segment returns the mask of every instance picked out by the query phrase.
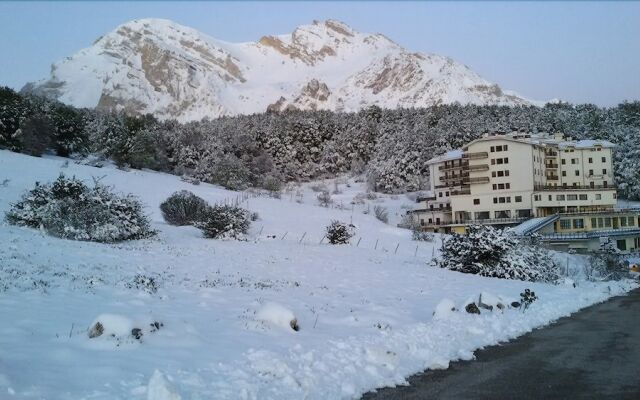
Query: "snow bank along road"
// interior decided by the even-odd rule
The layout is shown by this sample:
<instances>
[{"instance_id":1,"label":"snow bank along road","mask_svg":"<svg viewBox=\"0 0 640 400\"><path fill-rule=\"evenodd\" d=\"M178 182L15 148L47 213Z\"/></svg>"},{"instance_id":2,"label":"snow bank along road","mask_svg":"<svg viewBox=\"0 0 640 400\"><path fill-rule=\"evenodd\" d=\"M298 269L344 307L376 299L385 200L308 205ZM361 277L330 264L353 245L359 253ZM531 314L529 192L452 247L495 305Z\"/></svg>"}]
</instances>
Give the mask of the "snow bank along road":
<instances>
[{"instance_id":1,"label":"snow bank along road","mask_svg":"<svg viewBox=\"0 0 640 400\"><path fill-rule=\"evenodd\" d=\"M379 204L400 210L409 199L376 194L371 203L351 205L351 198L365 190L362 183L339 184L343 193L334 195L335 202L344 202L347 209L317 207L317 194L304 185L278 199L258 197L242 204L259 215L244 242L205 239L197 228L166 225L159 211L159 204L175 190L188 189L212 203L239 195L208 184L194 186L168 174L141 171L123 171L110 167L96 168L61 159L35 158L0 150L0 216L37 181L52 182L61 172L90 182L93 176L120 192L136 194L145 205L157 238L116 244L102 244L57 239L35 230L0 223L0 399L94 400L237 399L353 399L374 388L404 384L406 377L429 368L446 368L451 360L472 359L474 350L503 342L633 288L629 281L618 284L582 282L554 285L486 278L429 267L431 257L438 254L438 242L413 242L409 231L379 221L367 210ZM446 299L460 310L469 299L500 297L508 304L528 287L540 297L525 313L512 309L473 315L460 312L433 314ZM354 223L363 242L341 247L319 243L324 230L333 218ZM115 336L105 334L90 340L86 330L98 317ZM576 255L563 255L563 265L578 268L583 260ZM301 330L295 332L282 320L295 316ZM143 335L139 340L130 335L131 327L142 329Z\"/></svg>"},{"instance_id":2,"label":"snow bank along road","mask_svg":"<svg viewBox=\"0 0 640 400\"><path fill-rule=\"evenodd\" d=\"M537 330L502 346L496 346L477 352L475 361L454 362L448 370L429 371L409 379L410 386L383 390L365 395L362 400L441 399L525 399L529 398L552 399L640 399L640 290L633 290L628 296L618 297L601 304L590 307L543 329Z\"/></svg>"}]
</instances>

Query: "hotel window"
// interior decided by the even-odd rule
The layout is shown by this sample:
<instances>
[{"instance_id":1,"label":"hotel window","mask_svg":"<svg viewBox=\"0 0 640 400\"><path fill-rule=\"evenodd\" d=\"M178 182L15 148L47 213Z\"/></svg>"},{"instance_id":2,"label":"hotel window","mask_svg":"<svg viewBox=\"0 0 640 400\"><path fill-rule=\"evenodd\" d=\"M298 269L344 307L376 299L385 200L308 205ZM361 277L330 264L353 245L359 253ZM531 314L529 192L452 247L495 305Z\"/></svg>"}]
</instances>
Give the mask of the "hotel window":
<instances>
[{"instance_id":1,"label":"hotel window","mask_svg":"<svg viewBox=\"0 0 640 400\"><path fill-rule=\"evenodd\" d=\"M505 197L499 197L499 203L505 203L506 201Z\"/></svg>"},{"instance_id":2,"label":"hotel window","mask_svg":"<svg viewBox=\"0 0 640 400\"><path fill-rule=\"evenodd\" d=\"M575 170L575 176L580 176L579 170Z\"/></svg>"},{"instance_id":3,"label":"hotel window","mask_svg":"<svg viewBox=\"0 0 640 400\"><path fill-rule=\"evenodd\" d=\"M498 203L498 198L496 197L493 198L493 203L496 204Z\"/></svg>"},{"instance_id":4,"label":"hotel window","mask_svg":"<svg viewBox=\"0 0 640 400\"><path fill-rule=\"evenodd\" d=\"M507 203L511 203L511 197L506 197L506 201Z\"/></svg>"},{"instance_id":5,"label":"hotel window","mask_svg":"<svg viewBox=\"0 0 640 400\"><path fill-rule=\"evenodd\" d=\"M491 159L491 165L495 165L496 164L496 160L495 159Z\"/></svg>"},{"instance_id":6,"label":"hotel window","mask_svg":"<svg viewBox=\"0 0 640 400\"><path fill-rule=\"evenodd\" d=\"M627 218L625 217L621 217L620 220L620 226L622 227L626 227L627 225Z\"/></svg>"},{"instance_id":7,"label":"hotel window","mask_svg":"<svg viewBox=\"0 0 640 400\"><path fill-rule=\"evenodd\" d=\"M605 169L602 170L603 175L606 175L607 174L607 170Z\"/></svg>"},{"instance_id":8,"label":"hotel window","mask_svg":"<svg viewBox=\"0 0 640 400\"><path fill-rule=\"evenodd\" d=\"M505 186L506 189L510 189L510 183L506 183Z\"/></svg>"},{"instance_id":9,"label":"hotel window","mask_svg":"<svg viewBox=\"0 0 640 400\"><path fill-rule=\"evenodd\" d=\"M583 229L584 227L584 220L582 219L573 219L573 228L576 229Z\"/></svg>"},{"instance_id":10,"label":"hotel window","mask_svg":"<svg viewBox=\"0 0 640 400\"><path fill-rule=\"evenodd\" d=\"M571 220L567 219L561 219L560 222L560 228L564 230L569 229L571 229Z\"/></svg>"},{"instance_id":11,"label":"hotel window","mask_svg":"<svg viewBox=\"0 0 640 400\"><path fill-rule=\"evenodd\" d=\"M502 146L496 146L496 152L501 152L502 150Z\"/></svg>"},{"instance_id":12,"label":"hotel window","mask_svg":"<svg viewBox=\"0 0 640 400\"><path fill-rule=\"evenodd\" d=\"M593 163L593 158L589 157L591 158L588 158L588 163Z\"/></svg>"},{"instance_id":13,"label":"hotel window","mask_svg":"<svg viewBox=\"0 0 640 400\"><path fill-rule=\"evenodd\" d=\"M603 218L598 218L598 228L600 228L604 227L604 225Z\"/></svg>"},{"instance_id":14,"label":"hotel window","mask_svg":"<svg viewBox=\"0 0 640 400\"><path fill-rule=\"evenodd\" d=\"M589 176L593 176L593 170L589 170Z\"/></svg>"},{"instance_id":15,"label":"hotel window","mask_svg":"<svg viewBox=\"0 0 640 400\"><path fill-rule=\"evenodd\" d=\"M577 164L577 159L573 158L571 160L572 165L573 164Z\"/></svg>"},{"instance_id":16,"label":"hotel window","mask_svg":"<svg viewBox=\"0 0 640 400\"><path fill-rule=\"evenodd\" d=\"M515 202L517 203L522 202L522 196L515 196Z\"/></svg>"},{"instance_id":17,"label":"hotel window","mask_svg":"<svg viewBox=\"0 0 640 400\"><path fill-rule=\"evenodd\" d=\"M548 200L551 201L552 201L553 197L552 199L552 195L548 195Z\"/></svg>"},{"instance_id":18,"label":"hotel window","mask_svg":"<svg viewBox=\"0 0 640 400\"><path fill-rule=\"evenodd\" d=\"M597 226L597 218L591 218L591 228L596 228Z\"/></svg>"},{"instance_id":19,"label":"hotel window","mask_svg":"<svg viewBox=\"0 0 640 400\"><path fill-rule=\"evenodd\" d=\"M508 149L508 145L504 145L503 148L504 151L507 151Z\"/></svg>"},{"instance_id":20,"label":"hotel window","mask_svg":"<svg viewBox=\"0 0 640 400\"><path fill-rule=\"evenodd\" d=\"M562 175L563 177L566 176L566 171L562 171Z\"/></svg>"},{"instance_id":21,"label":"hotel window","mask_svg":"<svg viewBox=\"0 0 640 400\"><path fill-rule=\"evenodd\" d=\"M494 152L495 151L495 147L493 146L490 147L490 152Z\"/></svg>"},{"instance_id":22,"label":"hotel window","mask_svg":"<svg viewBox=\"0 0 640 400\"><path fill-rule=\"evenodd\" d=\"M496 177L496 171L492 171L492 177Z\"/></svg>"},{"instance_id":23,"label":"hotel window","mask_svg":"<svg viewBox=\"0 0 640 400\"><path fill-rule=\"evenodd\" d=\"M480 199L473 199L473 204L475 205L479 205L480 203Z\"/></svg>"},{"instance_id":24,"label":"hotel window","mask_svg":"<svg viewBox=\"0 0 640 400\"><path fill-rule=\"evenodd\" d=\"M501 183L499 184L498 185L498 189L500 190L504 190L505 188L505 184Z\"/></svg>"},{"instance_id":25,"label":"hotel window","mask_svg":"<svg viewBox=\"0 0 640 400\"><path fill-rule=\"evenodd\" d=\"M628 220L628 226L634 226L634 217L629 217L627 218Z\"/></svg>"},{"instance_id":26,"label":"hotel window","mask_svg":"<svg viewBox=\"0 0 640 400\"><path fill-rule=\"evenodd\" d=\"M509 174L509 170L505 170L504 172L504 176L507 176L508 178Z\"/></svg>"},{"instance_id":27,"label":"hotel window","mask_svg":"<svg viewBox=\"0 0 640 400\"><path fill-rule=\"evenodd\" d=\"M493 184L493 186L492 184L493 190L497 190L497 184Z\"/></svg>"},{"instance_id":28,"label":"hotel window","mask_svg":"<svg viewBox=\"0 0 640 400\"><path fill-rule=\"evenodd\" d=\"M508 162L508 158L504 158L504 164L508 164L509 160Z\"/></svg>"},{"instance_id":29,"label":"hotel window","mask_svg":"<svg viewBox=\"0 0 640 400\"><path fill-rule=\"evenodd\" d=\"M566 159L562 159L561 162L562 165L565 165L566 163Z\"/></svg>"},{"instance_id":30,"label":"hotel window","mask_svg":"<svg viewBox=\"0 0 640 400\"><path fill-rule=\"evenodd\" d=\"M604 164L606 161L606 157L602 157L601 159Z\"/></svg>"},{"instance_id":31,"label":"hotel window","mask_svg":"<svg viewBox=\"0 0 640 400\"><path fill-rule=\"evenodd\" d=\"M567 200L570 201L574 201L578 199L576 194L570 194L568 195L567 196Z\"/></svg>"},{"instance_id":32,"label":"hotel window","mask_svg":"<svg viewBox=\"0 0 640 400\"><path fill-rule=\"evenodd\" d=\"M559 201L564 201L565 199L565 195L556 195L556 200Z\"/></svg>"},{"instance_id":33,"label":"hotel window","mask_svg":"<svg viewBox=\"0 0 640 400\"><path fill-rule=\"evenodd\" d=\"M443 196L443 192L439 192L439 197L442 197Z\"/></svg>"},{"instance_id":34,"label":"hotel window","mask_svg":"<svg viewBox=\"0 0 640 400\"><path fill-rule=\"evenodd\" d=\"M447 191L446 193L445 193L446 198L447 197L451 194Z\"/></svg>"},{"instance_id":35,"label":"hotel window","mask_svg":"<svg viewBox=\"0 0 640 400\"><path fill-rule=\"evenodd\" d=\"M580 194L579 197L580 200L586 200L588 199L588 195L586 194Z\"/></svg>"},{"instance_id":36,"label":"hotel window","mask_svg":"<svg viewBox=\"0 0 640 400\"><path fill-rule=\"evenodd\" d=\"M503 160L502 158L498 158L497 160L497 164L499 165L503 164Z\"/></svg>"},{"instance_id":37,"label":"hotel window","mask_svg":"<svg viewBox=\"0 0 640 400\"><path fill-rule=\"evenodd\" d=\"M610 217L606 217L605 219L604 217L604 226L607 227L611 227L612 225L612 221Z\"/></svg>"}]
</instances>

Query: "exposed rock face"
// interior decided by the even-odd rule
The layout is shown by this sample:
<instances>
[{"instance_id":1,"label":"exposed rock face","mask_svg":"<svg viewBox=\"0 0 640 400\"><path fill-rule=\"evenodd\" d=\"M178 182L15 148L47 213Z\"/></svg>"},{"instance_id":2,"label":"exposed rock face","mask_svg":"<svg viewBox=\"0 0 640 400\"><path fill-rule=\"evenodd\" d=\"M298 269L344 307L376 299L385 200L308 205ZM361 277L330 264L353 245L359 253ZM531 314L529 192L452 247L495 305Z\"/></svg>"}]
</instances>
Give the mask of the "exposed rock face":
<instances>
[{"instance_id":1,"label":"exposed rock face","mask_svg":"<svg viewBox=\"0 0 640 400\"><path fill-rule=\"evenodd\" d=\"M463 103L508 105L531 104L528 100L505 92L497 85L483 79L463 65L443 56L409 52L382 35L360 33L337 21L318 21L298 27L291 34L263 37L255 43L230 43L217 40L192 29L166 20L142 19L124 24L95 41L93 45L53 65L49 79L26 85L23 90L36 92L79 107L97 107L109 110L118 109L133 113L151 113L162 119L173 118L185 121L209 117L291 109L355 111L373 104L383 107L419 107L456 102Z\"/></svg>"}]
</instances>

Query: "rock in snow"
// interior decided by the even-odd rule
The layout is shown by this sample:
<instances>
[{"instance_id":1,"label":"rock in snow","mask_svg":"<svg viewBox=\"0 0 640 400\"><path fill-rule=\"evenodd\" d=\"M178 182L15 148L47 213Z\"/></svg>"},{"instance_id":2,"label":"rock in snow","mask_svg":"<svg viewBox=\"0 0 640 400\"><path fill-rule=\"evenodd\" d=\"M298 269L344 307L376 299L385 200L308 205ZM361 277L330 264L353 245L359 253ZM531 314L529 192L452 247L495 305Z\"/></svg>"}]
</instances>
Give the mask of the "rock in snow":
<instances>
[{"instance_id":1,"label":"rock in snow","mask_svg":"<svg viewBox=\"0 0 640 400\"><path fill-rule=\"evenodd\" d=\"M258 319L286 329L292 329L295 331L299 330L297 319L292 311L277 303L270 302L267 303L258 311L257 316Z\"/></svg>"},{"instance_id":2,"label":"rock in snow","mask_svg":"<svg viewBox=\"0 0 640 400\"><path fill-rule=\"evenodd\" d=\"M181 400L181 397L169 383L162 373L156 369L152 375L149 381L147 388L147 400Z\"/></svg>"}]
</instances>

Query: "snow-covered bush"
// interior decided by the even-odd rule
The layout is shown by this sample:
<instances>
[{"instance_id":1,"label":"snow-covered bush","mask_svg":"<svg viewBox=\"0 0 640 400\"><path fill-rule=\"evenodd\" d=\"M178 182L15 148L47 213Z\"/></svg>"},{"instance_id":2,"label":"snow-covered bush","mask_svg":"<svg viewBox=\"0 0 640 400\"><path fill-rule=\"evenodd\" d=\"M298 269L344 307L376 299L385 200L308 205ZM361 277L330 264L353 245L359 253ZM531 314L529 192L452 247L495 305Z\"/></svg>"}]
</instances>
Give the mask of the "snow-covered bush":
<instances>
[{"instance_id":1,"label":"snow-covered bush","mask_svg":"<svg viewBox=\"0 0 640 400\"><path fill-rule=\"evenodd\" d=\"M318 204L322 207L329 207L329 206L333 201L329 192L330 191L321 191L317 196Z\"/></svg>"},{"instance_id":2,"label":"snow-covered bush","mask_svg":"<svg viewBox=\"0 0 640 400\"><path fill-rule=\"evenodd\" d=\"M162 203L160 204L160 208L165 221L172 225L182 226L186 225L190 225L201 219L208 206L207 202L203 199L197 196L191 192L186 190L182 190L174 193Z\"/></svg>"},{"instance_id":3,"label":"snow-covered bush","mask_svg":"<svg viewBox=\"0 0 640 400\"><path fill-rule=\"evenodd\" d=\"M388 212L386 208L386 207L376 205L375 207L374 205L374 214L377 219L384 223L388 223Z\"/></svg>"},{"instance_id":4,"label":"snow-covered bush","mask_svg":"<svg viewBox=\"0 0 640 400\"><path fill-rule=\"evenodd\" d=\"M418 241L433 242L435 237L435 236L432 232L422 231L419 229L412 229L412 240Z\"/></svg>"},{"instance_id":5,"label":"snow-covered bush","mask_svg":"<svg viewBox=\"0 0 640 400\"><path fill-rule=\"evenodd\" d=\"M12 224L42 229L51 235L67 239L102 242L113 242L151 237L155 232L150 228L149 221L143 212L141 203L132 196L119 196L109 188L96 182L91 188L76 178L68 178L61 175L53 184L36 184L35 188L23 195L22 200L15 204L6 214L6 221Z\"/></svg>"},{"instance_id":6,"label":"snow-covered bush","mask_svg":"<svg viewBox=\"0 0 640 400\"><path fill-rule=\"evenodd\" d=\"M520 240L508 231L502 231L489 226L478 225L469 227L467 234L454 234L443 241L441 255L437 262L440 267L460 272L482 275L482 276L531 281L555 282L558 278L558 269L548 250L541 246L535 239L529 240Z\"/></svg>"},{"instance_id":7,"label":"snow-covered bush","mask_svg":"<svg viewBox=\"0 0 640 400\"><path fill-rule=\"evenodd\" d=\"M218 205L210 207L204 212L200 221L196 222L195 226L202 230L205 237L219 239L225 238L236 239L242 239L249 229L250 223L250 213L246 210L240 207L228 205Z\"/></svg>"},{"instance_id":8,"label":"snow-covered bush","mask_svg":"<svg viewBox=\"0 0 640 400\"><path fill-rule=\"evenodd\" d=\"M628 275L628 266L620 252L611 240L605 240L600 245L599 249L591 254L587 268L589 271L587 274L588 279L593 280L597 279L612 280L619 280Z\"/></svg>"},{"instance_id":9,"label":"snow-covered bush","mask_svg":"<svg viewBox=\"0 0 640 400\"><path fill-rule=\"evenodd\" d=\"M326 234L325 236L328 240L330 244L348 244L350 240L354 235L354 226L335 220L326 228Z\"/></svg>"}]
</instances>

